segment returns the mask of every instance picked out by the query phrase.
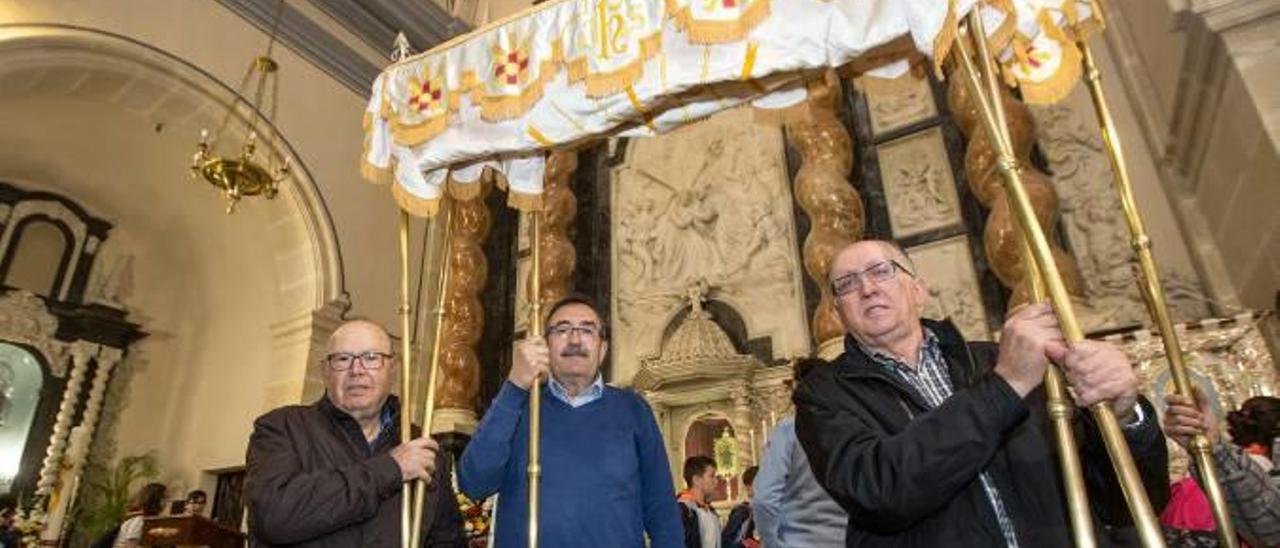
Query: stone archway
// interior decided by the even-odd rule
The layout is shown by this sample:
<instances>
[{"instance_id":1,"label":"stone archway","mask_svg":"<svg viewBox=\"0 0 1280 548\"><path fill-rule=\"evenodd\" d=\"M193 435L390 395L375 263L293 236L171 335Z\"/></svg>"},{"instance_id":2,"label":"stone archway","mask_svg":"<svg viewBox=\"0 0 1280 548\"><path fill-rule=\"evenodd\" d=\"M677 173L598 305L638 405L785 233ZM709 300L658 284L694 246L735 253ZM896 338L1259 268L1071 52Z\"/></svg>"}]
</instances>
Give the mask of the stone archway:
<instances>
[{"instance_id":1,"label":"stone archway","mask_svg":"<svg viewBox=\"0 0 1280 548\"><path fill-rule=\"evenodd\" d=\"M155 337L130 350L107 397L103 423L120 425L120 452L109 443L93 450L101 457L161 448L163 464L187 487L200 486L202 472L241 464L252 417L275 405L299 402L320 393L319 372L311 369L327 337L347 307L342 264L334 226L315 181L285 135L260 125L261 147L292 162L295 174L274 201L255 202L226 217L212 188L186 180L186 167L201 127L216 126L235 91L209 73L176 56L133 39L99 30L59 25L0 25L0 112L8 129L0 138L0 177L22 186L68 196L117 225L99 253L130 265L138 280L125 308Z\"/></svg>"}]
</instances>

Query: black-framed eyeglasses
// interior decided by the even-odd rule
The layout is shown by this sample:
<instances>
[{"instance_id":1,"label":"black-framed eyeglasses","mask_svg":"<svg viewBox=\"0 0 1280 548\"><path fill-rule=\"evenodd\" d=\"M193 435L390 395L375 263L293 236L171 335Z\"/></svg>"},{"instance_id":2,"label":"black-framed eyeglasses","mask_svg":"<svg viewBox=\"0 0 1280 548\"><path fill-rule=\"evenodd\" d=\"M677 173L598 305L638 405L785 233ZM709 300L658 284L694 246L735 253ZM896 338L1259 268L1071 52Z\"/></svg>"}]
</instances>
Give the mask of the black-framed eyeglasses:
<instances>
[{"instance_id":1,"label":"black-framed eyeglasses","mask_svg":"<svg viewBox=\"0 0 1280 548\"><path fill-rule=\"evenodd\" d=\"M324 361L329 368L334 371L344 371L348 370L358 362L367 370L375 370L381 368L392 356L392 354L374 351L368 351L359 353L337 352L328 354L325 358Z\"/></svg>"},{"instance_id":2,"label":"black-framed eyeglasses","mask_svg":"<svg viewBox=\"0 0 1280 548\"><path fill-rule=\"evenodd\" d=\"M571 337L575 333L582 338L587 339L595 339L600 336L601 331L598 326L591 324L587 324L576 326L566 323L561 323L546 328L546 336L549 338L553 337L567 339Z\"/></svg>"},{"instance_id":3,"label":"black-framed eyeglasses","mask_svg":"<svg viewBox=\"0 0 1280 548\"><path fill-rule=\"evenodd\" d=\"M838 297L859 291L868 281L878 285L892 280L899 269L909 276L914 277L913 273L895 260L890 259L870 266L860 271L843 274L831 282L831 287L834 295Z\"/></svg>"}]
</instances>

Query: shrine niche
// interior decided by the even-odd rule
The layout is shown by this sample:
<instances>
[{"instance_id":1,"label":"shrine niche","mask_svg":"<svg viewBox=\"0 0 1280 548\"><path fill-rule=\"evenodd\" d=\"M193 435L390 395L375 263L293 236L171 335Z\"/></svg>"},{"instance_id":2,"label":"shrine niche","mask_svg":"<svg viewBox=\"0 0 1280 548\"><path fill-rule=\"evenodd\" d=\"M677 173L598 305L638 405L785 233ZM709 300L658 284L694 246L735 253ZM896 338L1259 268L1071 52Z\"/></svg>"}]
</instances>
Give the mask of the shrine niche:
<instances>
[{"instance_id":1,"label":"shrine niche","mask_svg":"<svg viewBox=\"0 0 1280 548\"><path fill-rule=\"evenodd\" d=\"M790 367L767 367L754 356L741 350L741 341L735 341L721 324L733 324L734 309L711 299L716 289L702 281L687 289L688 303L664 329L660 355L643 360L633 385L651 405L665 440L674 480L679 485L682 466L686 457L698 454L716 458L727 486L729 500L742 494L735 476L757 462L767 425L779 415L776 411L771 414L760 403L771 400L767 395L777 390L791 373ZM717 418L707 423L707 417Z\"/></svg>"},{"instance_id":2,"label":"shrine niche","mask_svg":"<svg viewBox=\"0 0 1280 548\"><path fill-rule=\"evenodd\" d=\"M630 384L642 361L660 355L664 328L686 303L686 288L701 280L716 288L716 299L729 305L740 314L750 339L768 339L771 350L766 362L807 355L812 347L808 331L792 198L784 160L782 135L778 129L751 124L749 110L734 110L657 138L632 140L628 145L625 162L613 170L611 179L612 271L613 383Z\"/></svg>"}]
</instances>

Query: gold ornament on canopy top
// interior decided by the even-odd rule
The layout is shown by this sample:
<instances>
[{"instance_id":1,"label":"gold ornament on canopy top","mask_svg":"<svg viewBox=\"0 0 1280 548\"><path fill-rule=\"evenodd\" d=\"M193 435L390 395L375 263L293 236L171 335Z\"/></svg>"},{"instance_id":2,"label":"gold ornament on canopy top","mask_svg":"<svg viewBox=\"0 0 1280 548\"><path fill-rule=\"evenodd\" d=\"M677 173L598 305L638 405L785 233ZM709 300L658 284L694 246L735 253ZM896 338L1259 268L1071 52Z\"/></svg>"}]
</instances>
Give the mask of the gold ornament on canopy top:
<instances>
[{"instance_id":1,"label":"gold ornament on canopy top","mask_svg":"<svg viewBox=\"0 0 1280 548\"><path fill-rule=\"evenodd\" d=\"M261 195L270 200L277 195L280 183L289 176L291 169L288 157L278 164L270 157L265 165L257 157L260 119L269 127L274 123L278 102L278 63L271 57L284 4L281 0L277 7L265 53L253 60L216 132L211 135L207 129L203 129L190 168L192 178L204 180L220 190L227 202L227 214L232 213L241 198ZM244 138L237 155L219 155L214 144L220 138L225 136L231 122L242 111L245 119Z\"/></svg>"},{"instance_id":2,"label":"gold ornament on canopy top","mask_svg":"<svg viewBox=\"0 0 1280 548\"><path fill-rule=\"evenodd\" d=\"M1008 264L1007 282L1021 281L1026 299L1051 301L1069 342L1084 338L1068 293L1079 278L1069 263L1063 268L1047 235L1048 188L1023 164L1031 142L1029 125L1018 123L1019 112L1006 107L1004 86L1018 88L1025 103L1051 103L1065 98L1083 76L1087 79L1113 163L1122 168L1123 159L1086 39L1104 26L1097 0L951 0L906 3L900 0L754 0L713 5L671 0L553 0L417 55L399 59L376 79L366 113L362 172L370 181L391 183L393 197L404 212L432 216L447 193L464 200L487 171L509 192L509 203L526 211L535 242L539 242L547 154L611 136L652 136L737 106L750 105L766 120L789 122L824 120L805 105L833 69L867 79L893 80L910 76L911 66L927 58L938 73L949 63L970 104L955 119L988 155L970 160L980 194L1009 221L995 224L1019 235L1002 248ZM1143 545L1164 546L1156 519L1117 421L1110 408L1101 403L1088 409L1099 429ZM1123 168L1115 179L1143 268L1144 292L1166 345L1177 347L1145 236ZM1068 510L1076 546L1096 546L1079 463L1070 449L1060 450ZM539 384L535 380L530 399L528 546L538 545L540 458ZM1058 444L1070 448L1072 403L1056 370L1046 378ZM1209 492L1225 545L1234 546L1220 493ZM1208 484L1216 484L1204 440L1196 440L1197 463ZM539 245L533 245L532 295L541 295ZM1169 362L1179 392L1187 393L1185 367L1179 358ZM827 211L820 218L861 220L862 211ZM832 238L857 237L859 227L841 223ZM534 300L530 329L541 332L540 299ZM806 266L821 267L821 254L806 254ZM848 173L847 165L838 162L831 174Z\"/></svg>"}]
</instances>

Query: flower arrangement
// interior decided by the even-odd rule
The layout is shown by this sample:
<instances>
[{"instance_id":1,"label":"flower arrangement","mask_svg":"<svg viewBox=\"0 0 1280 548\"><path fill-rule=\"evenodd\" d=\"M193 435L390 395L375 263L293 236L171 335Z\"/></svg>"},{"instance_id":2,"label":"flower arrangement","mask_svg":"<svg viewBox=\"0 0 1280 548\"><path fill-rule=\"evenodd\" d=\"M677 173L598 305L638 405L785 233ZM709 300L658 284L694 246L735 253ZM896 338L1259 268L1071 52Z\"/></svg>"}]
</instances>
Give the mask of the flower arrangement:
<instances>
[{"instance_id":1,"label":"flower arrangement","mask_svg":"<svg viewBox=\"0 0 1280 548\"><path fill-rule=\"evenodd\" d=\"M459 492L456 497L464 524L464 532L468 540L469 545L473 547L481 547L486 546L490 528L492 523L493 497L477 502L473 501Z\"/></svg>"},{"instance_id":2,"label":"flower arrangement","mask_svg":"<svg viewBox=\"0 0 1280 548\"><path fill-rule=\"evenodd\" d=\"M45 502L44 497L37 497L29 508L19 501L12 523L12 528L21 534L21 546L39 546L39 537L44 527L47 517L44 510Z\"/></svg>"}]
</instances>

